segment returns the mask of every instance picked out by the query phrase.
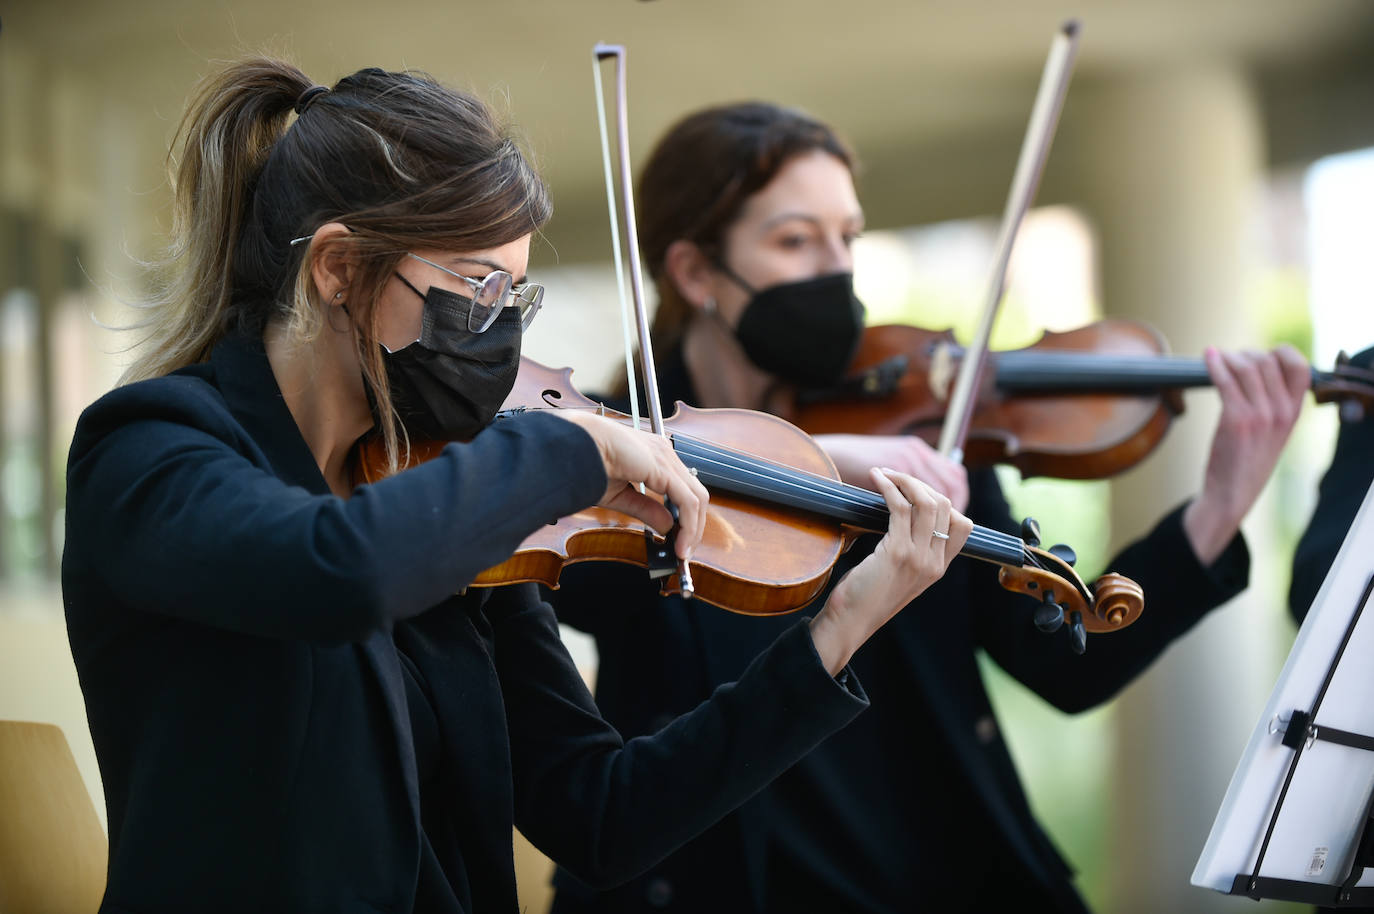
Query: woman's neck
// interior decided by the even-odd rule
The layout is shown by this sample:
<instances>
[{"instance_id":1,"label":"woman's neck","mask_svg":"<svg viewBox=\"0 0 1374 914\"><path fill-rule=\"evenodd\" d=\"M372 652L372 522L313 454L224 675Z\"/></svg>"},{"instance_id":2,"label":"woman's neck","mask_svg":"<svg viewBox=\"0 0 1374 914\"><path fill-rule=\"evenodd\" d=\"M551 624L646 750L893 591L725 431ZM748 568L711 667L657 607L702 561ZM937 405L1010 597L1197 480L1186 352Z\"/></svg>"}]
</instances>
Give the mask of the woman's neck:
<instances>
[{"instance_id":1,"label":"woman's neck","mask_svg":"<svg viewBox=\"0 0 1374 914\"><path fill-rule=\"evenodd\" d=\"M725 407L756 409L767 409L770 391L776 387L776 378L753 364L730 329L724 322L713 316L700 315L693 318L687 326L683 336L683 357L688 374L700 401L697 405L710 408Z\"/></svg>"},{"instance_id":2,"label":"woman's neck","mask_svg":"<svg viewBox=\"0 0 1374 914\"><path fill-rule=\"evenodd\" d=\"M264 332L264 343L269 362L286 404L330 489L338 495L346 498L353 488L349 472L349 457L355 442L373 426L373 418L368 405L351 333L338 331L326 326L312 342L304 344L292 340L282 324L274 321Z\"/></svg>"}]
</instances>

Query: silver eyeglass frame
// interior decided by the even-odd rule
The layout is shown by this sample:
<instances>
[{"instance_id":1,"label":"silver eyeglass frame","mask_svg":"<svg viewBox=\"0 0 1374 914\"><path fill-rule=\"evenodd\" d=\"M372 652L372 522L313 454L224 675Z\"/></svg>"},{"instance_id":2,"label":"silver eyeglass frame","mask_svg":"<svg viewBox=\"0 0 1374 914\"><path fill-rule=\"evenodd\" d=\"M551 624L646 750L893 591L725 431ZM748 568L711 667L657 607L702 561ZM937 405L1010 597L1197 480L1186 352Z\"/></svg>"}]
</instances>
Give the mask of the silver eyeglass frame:
<instances>
[{"instance_id":1,"label":"silver eyeglass frame","mask_svg":"<svg viewBox=\"0 0 1374 914\"><path fill-rule=\"evenodd\" d=\"M469 310L468 327L470 332L481 333L488 329L506 307L519 308L522 332L526 331L542 306L544 287L538 283L526 283L515 287L513 275L503 270L493 270L480 280L471 278L411 252L407 252L407 256L433 267L450 276L467 283L472 290L473 307ZM308 235L292 239L288 244L293 247L312 240L314 236Z\"/></svg>"}]
</instances>

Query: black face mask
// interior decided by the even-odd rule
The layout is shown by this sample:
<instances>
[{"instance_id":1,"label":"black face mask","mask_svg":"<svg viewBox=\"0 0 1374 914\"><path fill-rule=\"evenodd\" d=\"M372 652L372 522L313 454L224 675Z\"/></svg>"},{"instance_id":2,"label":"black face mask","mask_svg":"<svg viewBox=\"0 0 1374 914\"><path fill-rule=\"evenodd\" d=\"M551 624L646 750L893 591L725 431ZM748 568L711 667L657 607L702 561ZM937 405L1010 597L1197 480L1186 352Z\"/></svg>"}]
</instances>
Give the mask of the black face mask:
<instances>
[{"instance_id":1,"label":"black face mask","mask_svg":"<svg viewBox=\"0 0 1374 914\"><path fill-rule=\"evenodd\" d=\"M486 332L472 333L467 325L471 299L432 286L425 296L420 340L383 356L394 406L410 437L434 440L467 440L489 424L514 386L519 367L522 332L518 308L503 309Z\"/></svg>"},{"instance_id":2,"label":"black face mask","mask_svg":"<svg viewBox=\"0 0 1374 914\"><path fill-rule=\"evenodd\" d=\"M864 307L852 290L852 273L840 273L777 285L758 291L752 289L726 268L725 273L752 295L739 321L735 334L749 358L758 366L784 380L802 387L829 387L841 380L857 349L864 327Z\"/></svg>"}]
</instances>

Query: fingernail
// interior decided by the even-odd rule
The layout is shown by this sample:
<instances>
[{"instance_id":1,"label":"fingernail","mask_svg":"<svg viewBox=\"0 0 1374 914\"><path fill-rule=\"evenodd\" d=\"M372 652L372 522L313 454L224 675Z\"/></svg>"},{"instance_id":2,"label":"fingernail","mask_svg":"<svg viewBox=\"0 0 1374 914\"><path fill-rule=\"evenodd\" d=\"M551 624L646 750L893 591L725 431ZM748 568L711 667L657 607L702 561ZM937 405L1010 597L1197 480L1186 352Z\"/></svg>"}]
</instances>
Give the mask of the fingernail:
<instances>
[{"instance_id":1,"label":"fingernail","mask_svg":"<svg viewBox=\"0 0 1374 914\"><path fill-rule=\"evenodd\" d=\"M894 469L886 466L882 466L877 468L880 472L887 475L892 475L898 472Z\"/></svg>"}]
</instances>

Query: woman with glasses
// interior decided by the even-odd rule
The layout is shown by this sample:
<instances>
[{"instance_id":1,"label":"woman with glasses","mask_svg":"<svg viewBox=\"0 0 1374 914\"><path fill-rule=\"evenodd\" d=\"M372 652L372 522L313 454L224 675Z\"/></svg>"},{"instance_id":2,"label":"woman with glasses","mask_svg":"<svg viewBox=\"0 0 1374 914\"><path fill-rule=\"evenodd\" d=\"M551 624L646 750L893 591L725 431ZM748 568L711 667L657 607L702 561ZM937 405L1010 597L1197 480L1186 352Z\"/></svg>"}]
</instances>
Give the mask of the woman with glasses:
<instances>
[{"instance_id":1,"label":"woman with glasses","mask_svg":"<svg viewBox=\"0 0 1374 914\"><path fill-rule=\"evenodd\" d=\"M637 483L670 496L680 509L679 557L700 541L707 495L661 440L594 416L538 414L491 422L515 378L522 333L543 297L525 278L531 235L551 214L545 185L482 103L417 75L364 69L325 89L282 62L249 59L205 82L183 120L174 173L176 222L162 284L144 319L145 348L121 386L84 411L70 451L62 586L70 634L110 813L106 911L517 911L511 826L582 878L605 886L631 877L726 813L862 710L867 700L844 666L855 647L943 571L971 528L946 500L900 472L873 478L893 513L885 548L850 575L823 610L794 624L734 683L654 737L625 742L600 717L533 586L467 590L468 584L546 522L597 503L667 529L669 512L637 491ZM360 439L380 438L394 473L373 485L352 482ZM455 440L435 460L399 472L409 440L423 435Z\"/></svg>"},{"instance_id":2,"label":"woman with glasses","mask_svg":"<svg viewBox=\"0 0 1374 914\"><path fill-rule=\"evenodd\" d=\"M1296 416L1309 374L1298 354L1286 348L1271 354L1207 354L1224 405L1202 491L1108 565L1143 585L1146 613L1128 630L1094 639L1083 657L1071 653L1067 626L1051 637L1032 625L1033 602L1000 589L994 569L968 560L959 563L856 653L853 663L873 698L871 708L721 823L625 887L600 893L561 873L555 912L608 911L1081 911L1069 874L1029 809L977 669L979 649L1050 703L1066 711L1084 710L1109 698L1206 613L1245 586L1249 560L1237 527L1268 477ZM642 252L661 298L653 330L662 399L706 407L783 408L798 387L824 387L840 379L862 332L862 307L853 294L851 245L865 223L853 184L851 153L828 127L794 110L754 102L709 109L685 117L658 142L641 173L639 204ZM785 619L744 617L654 594L653 584L619 566L568 567L552 600L562 620L595 635L599 652L596 698L604 716L627 734L653 733L736 676L789 622ZM992 471L965 472L913 437L820 436L844 476L863 485L872 465L895 467L932 484L980 524L1011 532L1018 529ZM873 543L859 542L838 567L866 560Z\"/></svg>"}]
</instances>

